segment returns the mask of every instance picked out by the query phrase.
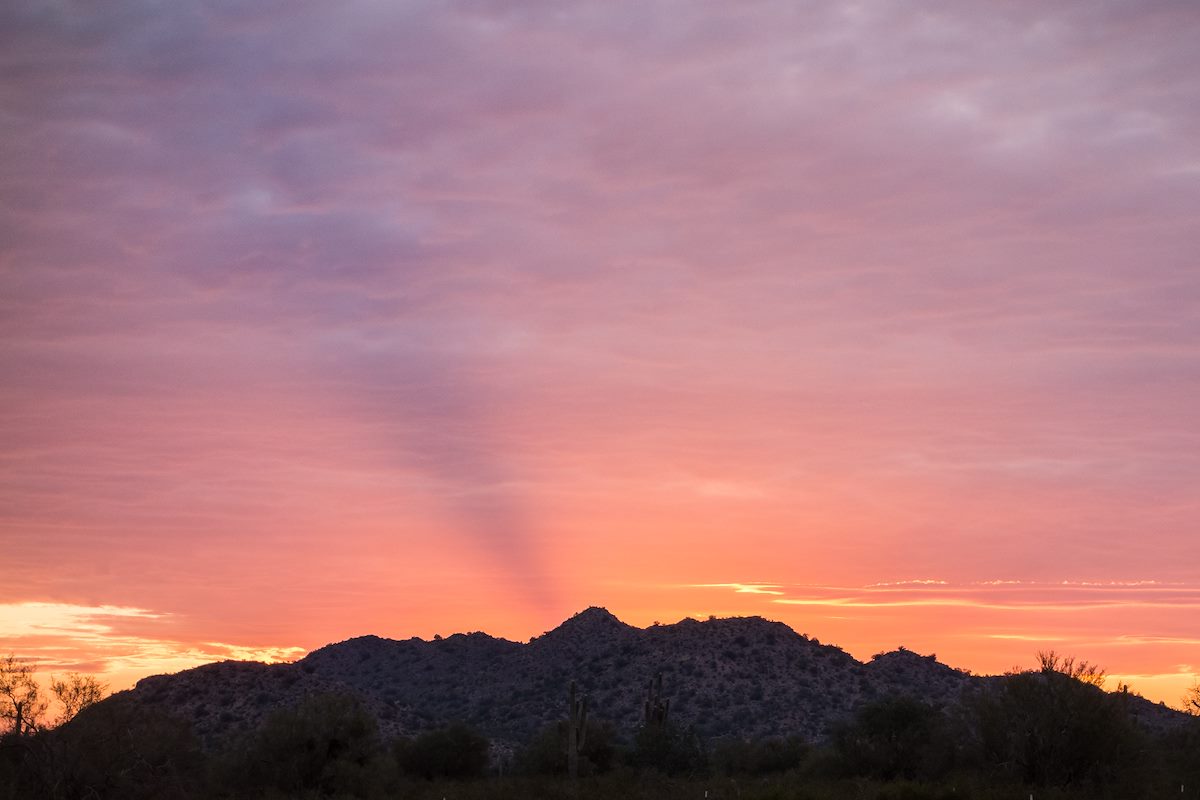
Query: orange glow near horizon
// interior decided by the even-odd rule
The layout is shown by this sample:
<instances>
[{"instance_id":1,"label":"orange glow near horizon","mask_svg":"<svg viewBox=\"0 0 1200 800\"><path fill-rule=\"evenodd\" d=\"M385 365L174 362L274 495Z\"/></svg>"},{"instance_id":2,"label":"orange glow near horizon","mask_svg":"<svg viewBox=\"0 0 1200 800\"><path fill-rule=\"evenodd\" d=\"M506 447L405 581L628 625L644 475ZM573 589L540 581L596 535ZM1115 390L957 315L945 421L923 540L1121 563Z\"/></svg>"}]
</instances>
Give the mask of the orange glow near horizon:
<instances>
[{"instance_id":1,"label":"orange glow near horizon","mask_svg":"<svg viewBox=\"0 0 1200 800\"><path fill-rule=\"evenodd\" d=\"M641 627L692 617L764 616L843 649L862 661L900 646L924 654L935 654L943 663L982 675L1032 667L1038 650L1071 653L1108 667L1110 691L1122 682L1152 700L1178 707L1186 690L1200 678L1200 637L1189 635L1187 623L1163 626L1151 635L1111 635L1104 615L1129 604L1136 609L1148 605L1162 610L1195 608L1200 587L1147 583L1028 585L1010 580L963 587L929 579L860 587L789 586L781 584L744 583L608 588L616 603L607 607L628 623ZM509 609L495 609L492 618L476 609L428 618L424 625L401 626L382 620L363 623L372 626L307 641L305 645L260 646L188 641L180 637L187 629L187 620L169 621L154 633L136 624L126 630L125 622L169 617L140 609L26 603L0 607L0 645L35 662L44 677L73 670L96 674L115 691L129 687L145 675L167 673L226 659L271 662L293 661L318 646L368 633L396 638L424 637L476 630L523 642L553 626L536 615L524 616ZM1145 591L1159 596L1151 601L1125 604L1116 599L1075 605L1060 598L1081 591L1119 594L1124 590ZM932 606L965 612L968 617L943 619L941 626L907 616L911 608ZM1150 672L1165 659L1181 656L1191 660L1165 672ZM1005 602L979 602L970 595L992 595L999 591L1010 596ZM846 604L845 594L873 595L876 599L864 604ZM476 615L475 624L455 621L455 613ZM942 596L919 601L911 596L933 591ZM664 614L661 609L700 609Z\"/></svg>"}]
</instances>

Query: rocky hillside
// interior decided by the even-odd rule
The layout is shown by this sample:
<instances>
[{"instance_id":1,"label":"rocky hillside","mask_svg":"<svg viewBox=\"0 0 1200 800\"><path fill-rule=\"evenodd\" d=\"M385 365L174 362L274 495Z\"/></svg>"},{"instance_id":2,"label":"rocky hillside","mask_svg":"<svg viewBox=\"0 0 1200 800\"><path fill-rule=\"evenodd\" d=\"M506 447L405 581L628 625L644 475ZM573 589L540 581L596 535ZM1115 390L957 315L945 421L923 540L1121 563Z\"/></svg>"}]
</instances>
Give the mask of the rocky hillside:
<instances>
[{"instance_id":1,"label":"rocky hillside","mask_svg":"<svg viewBox=\"0 0 1200 800\"><path fill-rule=\"evenodd\" d=\"M203 739L214 745L258 725L273 709L294 704L306 694L333 691L356 694L378 718L386 735L409 734L464 720L499 742L520 743L563 715L569 683L574 680L588 697L592 718L609 720L625 735L640 723L647 682L660 672L673 721L692 726L704 737L734 736L748 738L796 734L817 740L862 704L878 698L908 695L939 704L955 703L964 689L982 680L905 649L879 655L865 665L838 648L797 633L783 624L756 617L684 621L642 629L627 625L602 608L589 608L525 645L479 633L457 634L443 639L395 641L369 635L320 648L294 664L218 663L171 675L146 677L129 693L137 701L189 718ZM1161 707L1146 703L1141 715L1153 720Z\"/></svg>"}]
</instances>

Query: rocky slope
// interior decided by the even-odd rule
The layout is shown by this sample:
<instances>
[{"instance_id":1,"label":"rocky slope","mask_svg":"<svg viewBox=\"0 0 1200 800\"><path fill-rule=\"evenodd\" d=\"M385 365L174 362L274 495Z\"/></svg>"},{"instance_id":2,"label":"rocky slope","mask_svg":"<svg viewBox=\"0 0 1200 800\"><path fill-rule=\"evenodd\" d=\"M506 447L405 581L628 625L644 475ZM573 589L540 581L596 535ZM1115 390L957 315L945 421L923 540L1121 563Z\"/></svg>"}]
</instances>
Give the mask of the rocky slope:
<instances>
[{"instance_id":1,"label":"rocky slope","mask_svg":"<svg viewBox=\"0 0 1200 800\"><path fill-rule=\"evenodd\" d=\"M734 736L746 738L787 735L818 739L862 704L881 697L909 695L937 704L954 704L965 689L983 680L906 650L882 654L864 665L840 649L796 633L783 624L756 617L683 621L639 630L622 622L602 608L589 608L525 645L474 632L429 641L361 637L320 648L294 664L221 663L140 681L130 693L135 700L190 719L203 739L215 746L257 726L272 710L294 704L307 694L332 691L356 694L378 718L385 735L411 734L464 720L499 742L520 743L563 715L569 683L574 680L588 696L592 717L611 721L621 734L631 733L640 721L647 682L661 672L672 719L707 737ZM1144 701L1138 712L1150 722L1171 711Z\"/></svg>"}]
</instances>

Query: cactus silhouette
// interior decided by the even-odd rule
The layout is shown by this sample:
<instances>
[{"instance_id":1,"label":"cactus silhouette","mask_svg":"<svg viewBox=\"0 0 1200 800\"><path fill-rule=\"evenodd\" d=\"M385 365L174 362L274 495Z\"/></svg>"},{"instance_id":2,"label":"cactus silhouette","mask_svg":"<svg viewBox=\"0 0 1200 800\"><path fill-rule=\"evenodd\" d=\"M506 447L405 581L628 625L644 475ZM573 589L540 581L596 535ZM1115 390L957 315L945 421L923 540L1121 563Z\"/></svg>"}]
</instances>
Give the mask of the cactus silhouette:
<instances>
[{"instance_id":1,"label":"cactus silhouette","mask_svg":"<svg viewBox=\"0 0 1200 800\"><path fill-rule=\"evenodd\" d=\"M662 686L663 680L661 671L648 683L644 708L644 724L649 727L664 727L668 718L670 700L663 697Z\"/></svg>"},{"instance_id":2,"label":"cactus silhouette","mask_svg":"<svg viewBox=\"0 0 1200 800\"><path fill-rule=\"evenodd\" d=\"M577 697L577 690L576 683L571 681L569 691L569 716L567 722L567 747L568 769L569 778L574 781L578 778L579 756L585 743L586 735L587 711L587 697Z\"/></svg>"}]
</instances>

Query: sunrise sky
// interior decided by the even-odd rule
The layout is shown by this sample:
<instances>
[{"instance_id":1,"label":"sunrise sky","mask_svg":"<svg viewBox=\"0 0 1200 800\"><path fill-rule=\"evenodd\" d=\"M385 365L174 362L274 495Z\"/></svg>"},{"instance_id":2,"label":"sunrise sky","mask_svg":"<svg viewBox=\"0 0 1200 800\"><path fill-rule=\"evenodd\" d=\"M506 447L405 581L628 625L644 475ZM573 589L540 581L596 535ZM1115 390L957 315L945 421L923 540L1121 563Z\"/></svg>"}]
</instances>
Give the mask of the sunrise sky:
<instances>
[{"instance_id":1,"label":"sunrise sky","mask_svg":"<svg viewBox=\"0 0 1200 800\"><path fill-rule=\"evenodd\" d=\"M902 645L979 673L1030 665L1048 647L1099 663L1149 697L1176 704L1200 667L1200 4L1180 2L517 2L232 2L8 0L0 8L0 652L36 659L42 671L95 671L119 689L141 676L224 658L291 659L325 643L367 633L399 638L477 629L523 641L593 604L639 626L694 615L762 614L863 658Z\"/></svg>"}]
</instances>

